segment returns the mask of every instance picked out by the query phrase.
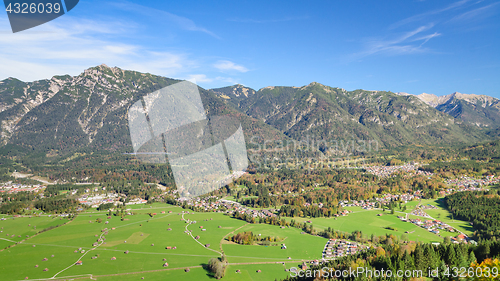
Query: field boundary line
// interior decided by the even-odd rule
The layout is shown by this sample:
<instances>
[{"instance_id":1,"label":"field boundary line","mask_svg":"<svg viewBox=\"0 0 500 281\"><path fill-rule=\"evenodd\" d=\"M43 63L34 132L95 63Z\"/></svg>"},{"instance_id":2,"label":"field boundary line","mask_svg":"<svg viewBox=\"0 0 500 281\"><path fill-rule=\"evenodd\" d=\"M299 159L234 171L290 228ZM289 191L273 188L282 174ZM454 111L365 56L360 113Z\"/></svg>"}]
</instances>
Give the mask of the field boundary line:
<instances>
[{"instance_id":1,"label":"field boundary line","mask_svg":"<svg viewBox=\"0 0 500 281\"><path fill-rule=\"evenodd\" d=\"M17 246L17 245L22 243L28 240L41 234L55 229L63 226L70 223L75 219L77 215L75 215L72 219L72 220L66 222L51 229L46 231L44 230L42 230L29 237L22 240L18 242L13 242L16 244L10 245L2 249L0 249L0 253L1 252L12 247Z\"/></svg>"},{"instance_id":2,"label":"field boundary line","mask_svg":"<svg viewBox=\"0 0 500 281\"><path fill-rule=\"evenodd\" d=\"M0 238L0 240L3 240L14 243L18 243L19 242L11 240L4 238Z\"/></svg>"},{"instance_id":3,"label":"field boundary line","mask_svg":"<svg viewBox=\"0 0 500 281\"><path fill-rule=\"evenodd\" d=\"M185 228L187 232L193 239L193 240L199 244L206 249L210 250L217 253L222 256L224 254L216 250L212 249L209 248L204 245L199 241L196 239L195 238L192 234L188 229L188 227L190 224L188 223L185 227ZM182 218L185 222L184 214L183 212L182 214Z\"/></svg>"},{"instance_id":4,"label":"field boundary line","mask_svg":"<svg viewBox=\"0 0 500 281\"><path fill-rule=\"evenodd\" d=\"M224 240L227 236L232 234L236 231L250 224L250 223L247 222L247 223L235 229L224 236L221 240L219 246L222 253L223 254L224 252L222 248L222 245Z\"/></svg>"},{"instance_id":5,"label":"field boundary line","mask_svg":"<svg viewBox=\"0 0 500 281\"><path fill-rule=\"evenodd\" d=\"M55 279L57 275L63 272L72 267L86 255L90 252L94 250L100 246L104 243L104 239L103 241L102 236L107 232L102 232L100 236L99 235L99 239L101 243L99 244L95 247L89 250L85 251L85 253L81 256L79 258L76 262L73 263L69 266L58 272L51 278L48 279Z\"/></svg>"}]
</instances>

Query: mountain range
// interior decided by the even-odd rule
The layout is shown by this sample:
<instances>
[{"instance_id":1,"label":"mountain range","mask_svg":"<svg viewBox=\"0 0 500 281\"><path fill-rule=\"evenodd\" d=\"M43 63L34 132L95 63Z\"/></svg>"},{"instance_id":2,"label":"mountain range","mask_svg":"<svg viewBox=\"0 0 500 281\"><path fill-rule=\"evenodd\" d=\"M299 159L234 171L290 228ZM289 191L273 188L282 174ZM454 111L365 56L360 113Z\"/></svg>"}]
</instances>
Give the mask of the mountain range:
<instances>
[{"instance_id":1,"label":"mountain range","mask_svg":"<svg viewBox=\"0 0 500 281\"><path fill-rule=\"evenodd\" d=\"M482 127L498 128L500 125L500 100L486 95L463 94L456 92L452 94L439 97L435 95L423 93L423 94L416 96L429 105L435 107L435 108L467 123Z\"/></svg>"},{"instance_id":2,"label":"mountain range","mask_svg":"<svg viewBox=\"0 0 500 281\"><path fill-rule=\"evenodd\" d=\"M207 90L199 88L207 116L216 115L229 115L240 119L250 149L258 143L287 143L294 140L299 141L305 137L328 143L359 140L376 141L383 147L393 147L401 145L448 144L472 143L498 136L500 115L500 100L486 96L467 95L456 93L443 97L424 94L417 96L392 92L359 90L349 91L313 82L302 87L271 86L256 90L240 85ZM78 76L55 76L50 79L31 82L24 82L11 77L0 82L0 140L3 146L15 150L40 151L49 156L82 149L131 152L132 148L128 131L127 112L129 107L143 96L161 88L181 81L154 75L102 65L87 69Z\"/></svg>"}]
</instances>

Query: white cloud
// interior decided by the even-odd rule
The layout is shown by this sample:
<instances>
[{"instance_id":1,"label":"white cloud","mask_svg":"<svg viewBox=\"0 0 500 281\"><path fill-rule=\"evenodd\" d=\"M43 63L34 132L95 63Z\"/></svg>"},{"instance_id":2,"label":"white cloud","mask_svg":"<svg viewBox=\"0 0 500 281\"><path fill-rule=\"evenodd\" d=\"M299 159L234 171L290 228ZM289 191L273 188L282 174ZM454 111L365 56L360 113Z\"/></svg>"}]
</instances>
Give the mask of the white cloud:
<instances>
[{"instance_id":1,"label":"white cloud","mask_svg":"<svg viewBox=\"0 0 500 281\"><path fill-rule=\"evenodd\" d=\"M470 2L470 0L460 0L462 1L455 2L445 7L433 10L428 11L420 14L415 15L399 21L395 23L390 26L391 29L399 27L407 24L412 22L424 20L430 16L435 15L437 15L447 11L456 9L461 7L467 3L468 2Z\"/></svg>"},{"instance_id":2,"label":"white cloud","mask_svg":"<svg viewBox=\"0 0 500 281\"><path fill-rule=\"evenodd\" d=\"M82 72L86 68L104 63L110 66L117 66L121 68L134 70L172 77L179 76L196 68L198 64L186 54L177 52L161 51L150 50L145 46L127 43L121 43L116 40L106 40L106 38L129 34L135 27L134 23L125 23L118 21L95 21L76 19L66 15L56 21L47 23L35 29L16 33L6 32L0 36L0 62L3 67L0 68L0 80L9 77L13 77L26 81L30 81L42 79L47 79L56 74L67 74L76 75ZM8 26L7 18L3 16L0 20L0 26Z\"/></svg>"},{"instance_id":3,"label":"white cloud","mask_svg":"<svg viewBox=\"0 0 500 281\"><path fill-rule=\"evenodd\" d=\"M174 23L184 30L193 31L197 31L205 33L219 39L221 38L211 31L205 28L198 25L192 20L188 18L180 16L161 10L141 5L126 1L121 2L110 3L114 6L123 10L141 14L151 19L159 19L162 21L169 21Z\"/></svg>"},{"instance_id":4,"label":"white cloud","mask_svg":"<svg viewBox=\"0 0 500 281\"><path fill-rule=\"evenodd\" d=\"M219 61L213 65L215 68L221 71L230 71L247 72L248 70L247 68L241 65L236 64L233 62L225 60L221 60L223 61Z\"/></svg>"},{"instance_id":5,"label":"white cloud","mask_svg":"<svg viewBox=\"0 0 500 281\"><path fill-rule=\"evenodd\" d=\"M209 83L213 81L213 79L209 78L204 74L192 74L183 80L191 81L191 82L196 84L201 83Z\"/></svg>"},{"instance_id":6,"label":"white cloud","mask_svg":"<svg viewBox=\"0 0 500 281\"><path fill-rule=\"evenodd\" d=\"M469 21L477 19L483 19L494 14L495 14L494 7L500 3L500 2L496 2L489 5L474 9L453 17L449 22L460 22Z\"/></svg>"},{"instance_id":7,"label":"white cloud","mask_svg":"<svg viewBox=\"0 0 500 281\"><path fill-rule=\"evenodd\" d=\"M233 85L236 84L240 84L237 79L236 79L229 77L219 77L221 76L214 78L218 81L221 81L227 83L229 83Z\"/></svg>"},{"instance_id":8,"label":"white cloud","mask_svg":"<svg viewBox=\"0 0 500 281\"><path fill-rule=\"evenodd\" d=\"M422 26L410 31L405 32L397 36L392 35L393 38L389 39L373 38L366 41L364 50L360 52L351 55L349 60L353 60L376 54L395 55L421 53L429 51L429 49L424 48L423 45L433 38L442 35L436 32L432 34L417 37L415 36L422 33L433 27L433 23L428 25Z\"/></svg>"}]
</instances>

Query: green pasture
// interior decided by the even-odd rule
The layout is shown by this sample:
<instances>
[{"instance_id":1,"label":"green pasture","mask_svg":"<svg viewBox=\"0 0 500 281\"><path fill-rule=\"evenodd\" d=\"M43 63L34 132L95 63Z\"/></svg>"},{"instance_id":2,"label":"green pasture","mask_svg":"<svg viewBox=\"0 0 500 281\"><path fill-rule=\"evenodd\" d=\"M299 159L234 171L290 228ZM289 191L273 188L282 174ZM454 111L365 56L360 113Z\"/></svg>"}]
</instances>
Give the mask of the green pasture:
<instances>
[{"instance_id":1,"label":"green pasture","mask_svg":"<svg viewBox=\"0 0 500 281\"><path fill-rule=\"evenodd\" d=\"M20 217L14 218L11 216L5 216L6 220L0 221L0 249L3 249L8 246L14 244L27 238L27 236L32 236L38 232L43 230L49 227L54 226L61 225L69 221L65 218L52 216L50 217L46 216L34 217ZM14 241L16 242L9 242Z\"/></svg>"},{"instance_id":2,"label":"green pasture","mask_svg":"<svg viewBox=\"0 0 500 281\"><path fill-rule=\"evenodd\" d=\"M210 258L219 256L222 239L231 232L250 231L264 235L286 237L287 250L282 250L278 247L252 246L222 244L225 253L230 264L225 280L272 280L286 277L283 265L274 262L281 261L298 263L304 259L320 258L326 239L305 234L300 234L300 230L292 228L282 229L276 226L248 224L244 221L233 219L221 213L197 213L174 206L163 204L153 204L150 209L147 205L134 205L137 215L126 216L124 221L113 215L109 219L106 211L98 212L94 210L80 214L72 221L65 225L40 234L10 248L0 252L0 269L2 280L10 280L51 278L60 271L57 277L74 276L98 276L98 280L136 280L143 276L148 280L174 280L211 279L210 274L200 267L208 262ZM37 224L37 229L68 221L46 217L32 218L16 218L0 222L4 229L17 234L28 235L31 231L27 224ZM103 228L109 228L103 244L97 247L92 246L101 236ZM187 224L179 214L183 211L190 211L184 218L197 223ZM199 235L200 244L185 232L186 228L195 236ZM147 214L152 208L158 214L152 217ZM183 272L185 267L193 267L189 273ZM83 261L83 265L74 265L79 260ZM248 264L260 262L271 262L267 264ZM166 250L167 245L178 249ZM169 267L162 267L165 262L169 263ZM287 260L290 255L294 260ZM204 244L210 244L208 249ZM98 224L97 219L103 220ZM160 214L163 209L166 213Z\"/></svg>"},{"instance_id":3,"label":"green pasture","mask_svg":"<svg viewBox=\"0 0 500 281\"><path fill-rule=\"evenodd\" d=\"M230 264L227 270L225 280L270 280L285 278L288 273L284 268L296 267L304 260L319 259L327 239L307 234L301 234L301 229L259 224L249 224L244 221L233 219L221 213L198 213L175 206L156 203L151 205L141 204L126 206L137 214L126 216L124 220L117 216L111 215L108 219L108 212L91 209L79 215L72 221L62 226L32 237L37 231L66 222L65 218L43 216L15 218L6 215L7 220L1 221L0 248L15 244L4 239L18 242L30 236L28 240L0 252L0 269L2 280L18 280L26 278L50 278L62 271L57 277L90 275L97 276L97 280L139 280L143 277L147 280L211 280L210 274L201 267L211 258L220 256L221 247ZM408 231L410 240L428 242L441 242L443 238L410 223L400 221L396 216L404 214L398 211L392 215L387 211L375 210L364 210L358 207L349 207L354 212L345 217L331 218L292 218L299 222L310 220L317 230L322 230L328 227L345 232L360 230L365 236L391 234L399 237ZM279 246L241 245L222 240L227 235L250 231L257 235L283 238L287 249L283 249ZM466 222L453 221L439 199L435 200L422 200L422 204L432 204L440 209L426 210L430 215L447 223L468 234L473 231ZM109 228L104 243L97 248L92 245L101 236L103 228ZM184 219L197 222L188 225L182 218L181 212L190 212L184 215ZM195 236L201 236L196 240L185 232L187 228ZM440 232L440 236L455 235L458 233ZM73 265L79 260L83 261L83 265ZM191 267L190 272L184 272L185 267ZM169 245L178 249L166 250ZM146 213L157 213L152 218ZM169 267L162 267L165 262L169 263ZM80 247L84 252L75 253ZM397 231L386 228L395 227ZM285 266L280 262L286 262Z\"/></svg>"},{"instance_id":4,"label":"green pasture","mask_svg":"<svg viewBox=\"0 0 500 281\"><path fill-rule=\"evenodd\" d=\"M342 216L335 218L292 218L298 222L302 222L310 220L316 230L323 230L330 227L336 230L350 233L357 230L361 231L367 238L372 234L379 236L387 234L391 234L400 237L408 231L408 236L411 241L434 242L442 242L443 238L408 222L404 222L397 218L398 215L404 215L396 212L393 216L388 211L382 212L382 210L365 210L360 207L351 207L352 212L347 216ZM397 231L387 229L387 227L392 227L397 229ZM383 214L380 216L377 214ZM286 219L291 220L291 218Z\"/></svg>"},{"instance_id":5,"label":"green pasture","mask_svg":"<svg viewBox=\"0 0 500 281\"><path fill-rule=\"evenodd\" d=\"M249 224L237 231L240 232L251 231L256 235L261 234L261 236L269 236L285 238L283 242L287 247L287 249L283 249L279 246L245 245L231 244L223 244L222 247L229 261L238 263L245 262L270 261L288 261L288 256L293 260L305 260L320 259L327 240L326 238L319 237L306 234L300 234L302 231L296 228L281 228L277 226L262 224Z\"/></svg>"},{"instance_id":6,"label":"green pasture","mask_svg":"<svg viewBox=\"0 0 500 281\"><path fill-rule=\"evenodd\" d=\"M229 265L226 270L226 273L223 280L236 281L246 281L269 280L280 280L286 277L289 273L285 271L285 267L281 264L250 264L246 265ZM146 280L215 280L207 271L200 267L196 268L190 268L189 273L182 269L168 270L153 272L112 276L97 276L96 279L100 281L112 281L119 280L124 281L141 280L142 276ZM292 265L297 267L299 263ZM240 269L239 273L235 272ZM261 273L256 271L261 270Z\"/></svg>"}]
</instances>

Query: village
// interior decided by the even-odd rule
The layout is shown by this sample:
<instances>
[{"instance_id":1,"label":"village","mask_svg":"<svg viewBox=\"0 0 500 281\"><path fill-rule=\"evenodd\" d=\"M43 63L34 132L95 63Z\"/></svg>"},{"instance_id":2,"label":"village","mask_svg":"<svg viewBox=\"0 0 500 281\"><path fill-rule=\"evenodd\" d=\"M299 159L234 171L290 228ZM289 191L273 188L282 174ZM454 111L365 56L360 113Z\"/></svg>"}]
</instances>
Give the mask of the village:
<instances>
[{"instance_id":1,"label":"village","mask_svg":"<svg viewBox=\"0 0 500 281\"><path fill-rule=\"evenodd\" d=\"M342 257L348 255L352 255L357 253L368 248L367 246L361 244L356 242L339 239L329 239L326 244L323 251L322 256L323 260Z\"/></svg>"},{"instance_id":2,"label":"village","mask_svg":"<svg viewBox=\"0 0 500 281\"><path fill-rule=\"evenodd\" d=\"M20 192L33 192L35 193L41 191L47 187L43 185L33 185L17 184L10 181L5 183L0 183L0 193L14 194Z\"/></svg>"},{"instance_id":3,"label":"village","mask_svg":"<svg viewBox=\"0 0 500 281\"><path fill-rule=\"evenodd\" d=\"M433 175L433 173L425 171L419 170L419 163L405 163L407 164L396 166L375 166L365 167L364 169L369 173L376 175L381 178L388 177L395 173L402 172L408 173L416 175L431 176Z\"/></svg>"}]
</instances>

